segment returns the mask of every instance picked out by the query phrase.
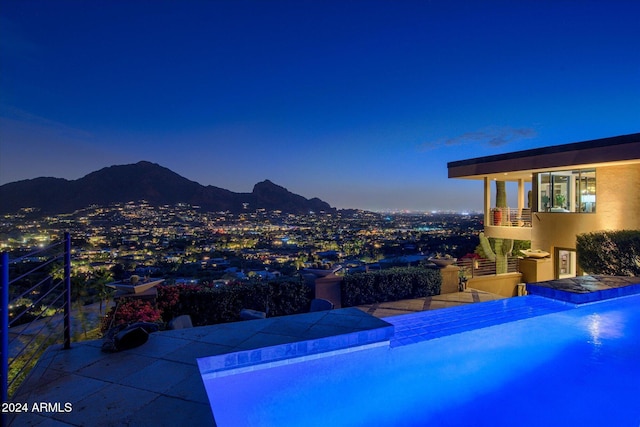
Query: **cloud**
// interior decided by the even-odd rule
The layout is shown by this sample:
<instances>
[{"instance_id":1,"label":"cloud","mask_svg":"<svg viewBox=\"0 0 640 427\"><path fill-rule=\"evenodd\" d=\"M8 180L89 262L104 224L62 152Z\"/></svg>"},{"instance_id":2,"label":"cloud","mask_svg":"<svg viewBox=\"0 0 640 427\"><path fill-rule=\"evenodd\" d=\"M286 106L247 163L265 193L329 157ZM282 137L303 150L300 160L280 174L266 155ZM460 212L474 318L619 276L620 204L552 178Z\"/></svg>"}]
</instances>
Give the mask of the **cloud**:
<instances>
[{"instance_id":1,"label":"cloud","mask_svg":"<svg viewBox=\"0 0 640 427\"><path fill-rule=\"evenodd\" d=\"M1 104L0 107L0 121L3 123L1 129L8 131L12 130L21 129L33 134L45 135L49 137L55 136L70 139L84 141L93 138L93 134L85 130L78 128L40 116L10 105Z\"/></svg>"},{"instance_id":2,"label":"cloud","mask_svg":"<svg viewBox=\"0 0 640 427\"><path fill-rule=\"evenodd\" d=\"M531 128L491 127L461 134L457 136L449 138L426 142L421 145L421 150L428 150L438 148L444 146L453 146L473 144L481 144L486 146L495 147L502 146L514 142L535 137L537 134L535 130Z\"/></svg>"}]
</instances>

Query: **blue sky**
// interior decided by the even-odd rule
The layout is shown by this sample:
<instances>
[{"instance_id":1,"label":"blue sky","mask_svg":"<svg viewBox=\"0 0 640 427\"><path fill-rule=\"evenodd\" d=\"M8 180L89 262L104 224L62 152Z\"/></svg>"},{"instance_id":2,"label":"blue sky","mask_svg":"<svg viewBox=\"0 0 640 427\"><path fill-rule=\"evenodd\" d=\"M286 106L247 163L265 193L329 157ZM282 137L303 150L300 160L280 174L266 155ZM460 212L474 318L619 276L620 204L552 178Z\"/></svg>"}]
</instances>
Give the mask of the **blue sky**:
<instances>
[{"instance_id":1,"label":"blue sky","mask_svg":"<svg viewBox=\"0 0 640 427\"><path fill-rule=\"evenodd\" d=\"M248 193L256 182L268 179L306 197L319 197L339 208L432 210L437 209L481 209L481 183L447 179L446 162L487 155L639 132L640 128L640 1L127 1L57 1L2 0L0 11L0 184L43 176L76 179L105 166L150 160L200 183Z\"/></svg>"}]
</instances>

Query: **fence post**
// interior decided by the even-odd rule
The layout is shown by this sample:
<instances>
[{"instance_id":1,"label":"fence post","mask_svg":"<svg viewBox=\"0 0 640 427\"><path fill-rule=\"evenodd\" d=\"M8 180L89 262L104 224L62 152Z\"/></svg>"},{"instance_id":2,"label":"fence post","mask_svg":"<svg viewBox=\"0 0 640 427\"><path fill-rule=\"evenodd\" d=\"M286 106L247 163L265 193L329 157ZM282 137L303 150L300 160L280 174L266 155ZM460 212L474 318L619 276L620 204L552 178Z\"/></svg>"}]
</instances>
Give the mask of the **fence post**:
<instances>
[{"instance_id":1,"label":"fence post","mask_svg":"<svg viewBox=\"0 0 640 427\"><path fill-rule=\"evenodd\" d=\"M64 237L64 283L65 287L64 304L64 349L70 349L71 339L71 327L70 323L71 311L71 282L70 278L71 274L71 241L69 232L65 232Z\"/></svg>"},{"instance_id":2,"label":"fence post","mask_svg":"<svg viewBox=\"0 0 640 427\"><path fill-rule=\"evenodd\" d=\"M9 254L6 252L2 252L1 257L2 261L1 272L1 290L0 313L1 330L2 334L1 343L1 364L0 368L1 372L2 402L8 402L8 354L9 340L8 336L9 318L9 309L8 305L9 299ZM3 419L4 421L4 414L2 414Z\"/></svg>"}]
</instances>

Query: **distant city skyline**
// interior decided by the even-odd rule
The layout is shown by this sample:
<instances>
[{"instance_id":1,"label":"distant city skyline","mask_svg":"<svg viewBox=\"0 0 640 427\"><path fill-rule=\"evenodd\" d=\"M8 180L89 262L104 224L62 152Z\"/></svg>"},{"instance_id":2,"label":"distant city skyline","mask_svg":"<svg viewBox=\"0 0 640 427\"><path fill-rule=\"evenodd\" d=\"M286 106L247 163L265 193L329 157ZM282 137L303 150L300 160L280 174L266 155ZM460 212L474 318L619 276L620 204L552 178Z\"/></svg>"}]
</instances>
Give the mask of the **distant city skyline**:
<instances>
[{"instance_id":1,"label":"distant city skyline","mask_svg":"<svg viewBox=\"0 0 640 427\"><path fill-rule=\"evenodd\" d=\"M239 192L250 192L254 184L267 179L307 198L318 197L335 207L382 211L481 210L483 194L479 183L447 179L447 162L489 155L640 132L640 57L638 53L640 2L629 0L569 2L565 1L339 1L169 1L93 2L4 0L0 13L0 184L44 176L77 179L103 167L149 161L162 165L191 180Z\"/></svg>"}]
</instances>

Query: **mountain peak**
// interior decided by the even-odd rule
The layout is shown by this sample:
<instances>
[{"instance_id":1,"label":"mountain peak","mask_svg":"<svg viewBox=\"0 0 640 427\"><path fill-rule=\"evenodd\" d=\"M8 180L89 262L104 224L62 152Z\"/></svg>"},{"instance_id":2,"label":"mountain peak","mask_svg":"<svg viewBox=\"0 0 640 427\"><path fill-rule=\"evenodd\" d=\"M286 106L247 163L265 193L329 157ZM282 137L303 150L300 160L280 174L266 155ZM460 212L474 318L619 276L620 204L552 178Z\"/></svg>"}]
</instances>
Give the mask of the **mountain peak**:
<instances>
[{"instance_id":1,"label":"mountain peak","mask_svg":"<svg viewBox=\"0 0 640 427\"><path fill-rule=\"evenodd\" d=\"M260 182L254 185L253 192L254 193L264 191L282 191L287 192L289 191L285 188L276 184L271 181L267 179L265 180Z\"/></svg>"},{"instance_id":2,"label":"mountain peak","mask_svg":"<svg viewBox=\"0 0 640 427\"><path fill-rule=\"evenodd\" d=\"M205 211L222 211L241 212L248 202L251 209L279 210L290 213L306 213L310 211L330 211L335 209L318 198L308 199L293 193L267 179L255 185L252 193L236 193L212 186L204 186L181 176L169 169L155 163L143 160L133 164L109 166L91 173L75 181L70 181L54 178L42 178L11 183L0 186L0 196L2 212L10 213L26 207L35 207L46 213L62 213L71 212L93 204L106 205L121 202L144 200L156 205L186 203L199 206Z\"/></svg>"},{"instance_id":3,"label":"mountain peak","mask_svg":"<svg viewBox=\"0 0 640 427\"><path fill-rule=\"evenodd\" d=\"M268 210L280 210L295 213L307 213L311 211L317 212L322 211L333 211L330 205L317 198L307 199L299 195L293 193L284 187L275 184L269 180L265 180L255 185L252 194L256 208L264 208Z\"/></svg>"}]
</instances>

